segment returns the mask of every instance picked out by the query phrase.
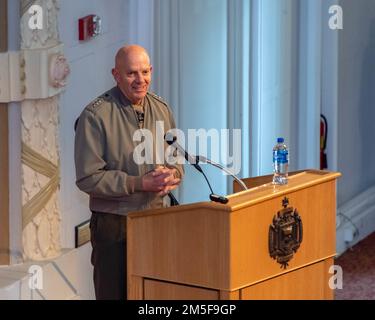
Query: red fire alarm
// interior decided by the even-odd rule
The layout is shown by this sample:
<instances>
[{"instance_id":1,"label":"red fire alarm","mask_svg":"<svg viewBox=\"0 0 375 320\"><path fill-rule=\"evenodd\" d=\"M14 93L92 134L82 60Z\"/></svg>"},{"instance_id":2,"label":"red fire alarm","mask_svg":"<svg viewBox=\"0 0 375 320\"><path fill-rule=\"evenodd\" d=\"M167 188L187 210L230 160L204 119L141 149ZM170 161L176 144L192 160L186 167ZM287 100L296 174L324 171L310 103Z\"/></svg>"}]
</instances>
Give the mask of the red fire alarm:
<instances>
[{"instance_id":1,"label":"red fire alarm","mask_svg":"<svg viewBox=\"0 0 375 320\"><path fill-rule=\"evenodd\" d=\"M82 41L88 40L91 38L98 36L101 32L101 19L99 16L95 15L88 15L78 20L79 34L79 40Z\"/></svg>"}]
</instances>

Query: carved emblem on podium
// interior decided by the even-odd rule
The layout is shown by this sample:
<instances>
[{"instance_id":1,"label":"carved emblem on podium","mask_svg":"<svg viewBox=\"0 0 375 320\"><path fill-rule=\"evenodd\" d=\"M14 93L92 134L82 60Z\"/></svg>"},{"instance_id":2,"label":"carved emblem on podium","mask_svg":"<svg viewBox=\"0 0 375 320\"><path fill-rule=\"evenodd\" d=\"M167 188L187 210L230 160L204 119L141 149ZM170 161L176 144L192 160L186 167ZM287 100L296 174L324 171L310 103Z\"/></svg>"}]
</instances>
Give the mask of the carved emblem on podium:
<instances>
[{"instance_id":1,"label":"carved emblem on podium","mask_svg":"<svg viewBox=\"0 0 375 320\"><path fill-rule=\"evenodd\" d=\"M282 268L286 269L290 260L291 260L299 248L303 238L303 227L301 218L298 213L297 210L292 207L288 207L289 203L289 199L285 197L282 202L284 208L278 212L276 216L273 219L273 224L269 228L269 255L280 264Z\"/></svg>"}]
</instances>

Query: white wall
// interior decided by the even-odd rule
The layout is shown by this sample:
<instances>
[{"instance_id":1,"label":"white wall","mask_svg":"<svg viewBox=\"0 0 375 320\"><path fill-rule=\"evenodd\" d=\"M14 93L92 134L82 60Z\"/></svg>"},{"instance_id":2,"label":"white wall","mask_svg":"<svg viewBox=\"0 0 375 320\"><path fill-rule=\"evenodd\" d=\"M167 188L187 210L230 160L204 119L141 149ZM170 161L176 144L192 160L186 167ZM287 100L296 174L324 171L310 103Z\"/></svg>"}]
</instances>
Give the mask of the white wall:
<instances>
[{"instance_id":1,"label":"white wall","mask_svg":"<svg viewBox=\"0 0 375 320\"><path fill-rule=\"evenodd\" d=\"M341 0L341 4L344 12L344 29L340 31L339 42L339 61L338 132L338 169L343 175L338 184L338 203L343 204L361 192L375 184L375 155L374 140L375 134L374 130L375 114L375 2L371 0L361 0L357 1Z\"/></svg>"}]
</instances>

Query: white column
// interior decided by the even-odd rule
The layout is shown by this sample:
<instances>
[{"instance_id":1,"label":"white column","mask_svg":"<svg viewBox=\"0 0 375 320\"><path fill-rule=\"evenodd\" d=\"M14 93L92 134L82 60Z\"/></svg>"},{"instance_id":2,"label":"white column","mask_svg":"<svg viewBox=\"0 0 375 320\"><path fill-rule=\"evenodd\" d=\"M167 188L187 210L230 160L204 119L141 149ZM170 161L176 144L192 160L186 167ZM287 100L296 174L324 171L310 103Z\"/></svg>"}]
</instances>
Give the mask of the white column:
<instances>
[{"instance_id":1,"label":"white column","mask_svg":"<svg viewBox=\"0 0 375 320\"><path fill-rule=\"evenodd\" d=\"M241 129L241 172L237 175L244 178L250 176L250 163L251 159L250 150L250 81L251 77L250 72L250 64L251 60L250 51L250 1L236 1L228 0L228 94L228 102L227 107L228 127L230 130L235 129ZM228 192L232 192L232 177L228 181Z\"/></svg>"},{"instance_id":2,"label":"white column","mask_svg":"<svg viewBox=\"0 0 375 320\"><path fill-rule=\"evenodd\" d=\"M24 85L22 92L26 99L21 104L22 170L22 220L23 230L22 237L24 258L35 260L51 259L59 255L61 250L60 237L60 225L59 188L55 189L59 173L59 147L58 142L59 106L58 85L63 85L63 81L59 84L52 82L54 80L65 80L61 76L68 72L64 65L60 70L58 65L52 64L54 56L50 53L51 48L59 48L58 15L58 1L49 0L23 1L21 3L21 42L20 65L25 71L23 78ZM28 9L33 5L38 5L42 16L41 29L30 27L31 14ZM28 149L36 156L39 162L50 169L46 172L31 165L31 161L26 159ZM51 186L51 195L44 187ZM41 96L32 99L28 98L39 94ZM51 90L56 90L56 94L51 94ZM39 92L34 88L40 88ZM43 57L49 56L47 60Z\"/></svg>"},{"instance_id":3,"label":"white column","mask_svg":"<svg viewBox=\"0 0 375 320\"><path fill-rule=\"evenodd\" d=\"M309 168L320 168L320 163L319 151L320 149L320 118L322 99L322 26L326 26L326 22L322 20L322 0L317 0L311 1L305 0L300 2L300 46L299 65L300 69L299 74L299 96L298 159L298 165L300 169Z\"/></svg>"},{"instance_id":4,"label":"white column","mask_svg":"<svg viewBox=\"0 0 375 320\"><path fill-rule=\"evenodd\" d=\"M338 5L340 0L329 0L322 3L322 16L328 18L322 22L323 26L322 31L323 35L322 44L323 42L322 53L322 112L327 119L328 125L327 153L328 169L334 171L338 171L338 86L339 78L338 57L339 51L338 47L339 43L339 34L344 30L332 30L328 27L329 9L332 5Z\"/></svg>"},{"instance_id":5,"label":"white column","mask_svg":"<svg viewBox=\"0 0 375 320\"><path fill-rule=\"evenodd\" d=\"M187 137L188 129L196 129L227 128L227 0L193 0L189 1L181 0L157 0L154 4L155 11L154 74L153 80L155 90L169 102L174 112L178 127L183 129ZM203 177L188 165L185 165L186 175L178 196L182 202L190 202L208 199L209 191ZM204 166L215 192L225 194L227 190L227 179L217 169ZM200 150L189 150L194 153Z\"/></svg>"},{"instance_id":6,"label":"white column","mask_svg":"<svg viewBox=\"0 0 375 320\"><path fill-rule=\"evenodd\" d=\"M297 144L296 137L298 133L296 117L297 111L296 99L298 90L297 73L298 68L297 61L298 44L297 37L298 2L291 0L280 1L266 0L253 0L251 9L252 33L252 68L251 72L252 80L251 134L251 152L250 156L252 163L251 173L255 176L272 173L272 149L276 142L277 137L284 137L290 149L290 156L291 170L297 167Z\"/></svg>"}]
</instances>

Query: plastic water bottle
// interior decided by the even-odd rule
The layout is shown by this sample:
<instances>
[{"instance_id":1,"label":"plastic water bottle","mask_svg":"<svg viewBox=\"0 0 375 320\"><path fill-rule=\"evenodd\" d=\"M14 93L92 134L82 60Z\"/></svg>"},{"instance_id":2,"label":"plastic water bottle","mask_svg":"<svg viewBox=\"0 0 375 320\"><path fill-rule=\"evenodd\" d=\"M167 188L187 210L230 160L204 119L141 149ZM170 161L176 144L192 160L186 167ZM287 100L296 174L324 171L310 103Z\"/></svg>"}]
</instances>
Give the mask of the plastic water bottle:
<instances>
[{"instance_id":1,"label":"plastic water bottle","mask_svg":"<svg viewBox=\"0 0 375 320\"><path fill-rule=\"evenodd\" d=\"M284 143L284 138L278 138L277 143L273 149L273 169L274 173L273 178L273 184L279 185L283 185L288 183L288 174L289 154L287 146Z\"/></svg>"}]
</instances>

